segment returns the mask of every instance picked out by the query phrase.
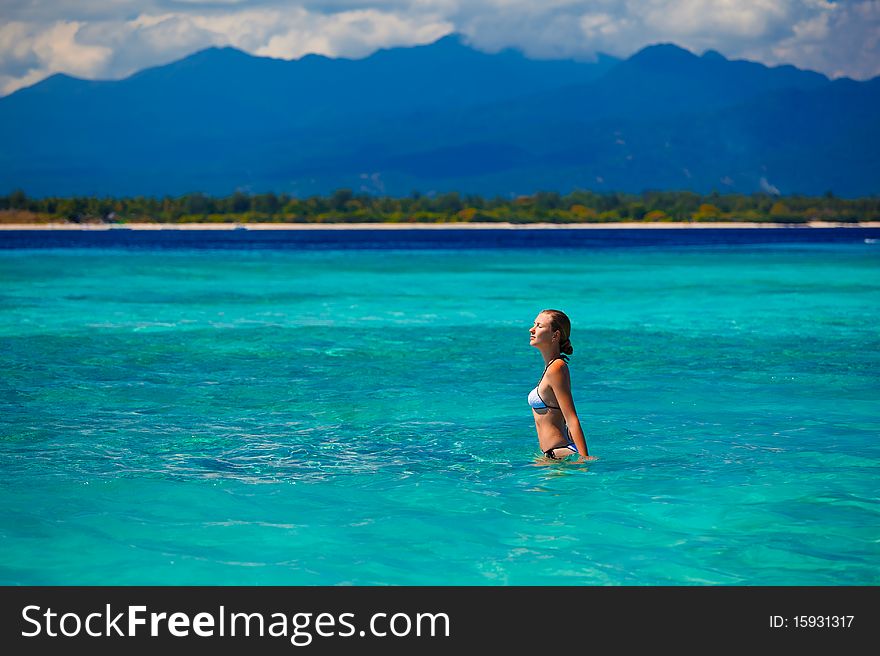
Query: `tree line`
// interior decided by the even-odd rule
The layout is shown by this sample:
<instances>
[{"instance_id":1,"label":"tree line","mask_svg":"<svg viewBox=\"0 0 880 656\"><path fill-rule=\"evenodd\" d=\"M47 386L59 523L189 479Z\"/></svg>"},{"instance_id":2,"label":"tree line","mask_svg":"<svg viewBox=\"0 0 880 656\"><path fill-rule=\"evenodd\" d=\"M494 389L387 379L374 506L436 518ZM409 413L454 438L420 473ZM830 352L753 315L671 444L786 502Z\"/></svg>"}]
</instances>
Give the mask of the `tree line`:
<instances>
[{"instance_id":1,"label":"tree line","mask_svg":"<svg viewBox=\"0 0 880 656\"><path fill-rule=\"evenodd\" d=\"M820 197L795 195L698 193L686 191L648 191L638 194L597 192L577 190L567 194L544 192L508 198L455 193L426 194L415 192L405 197L377 196L340 189L329 195L300 198L286 194L236 192L226 197L214 197L198 192L175 197L148 197L102 198L82 196L30 198L20 189L0 198L0 221L8 223L70 222L77 223L116 223L139 222L174 223L237 223L260 222L326 223L343 222L363 223L500 222L524 223L541 222L566 223L718 221L769 222L800 222L817 221L848 222L880 220L880 196L851 199L838 198L829 192Z\"/></svg>"}]
</instances>

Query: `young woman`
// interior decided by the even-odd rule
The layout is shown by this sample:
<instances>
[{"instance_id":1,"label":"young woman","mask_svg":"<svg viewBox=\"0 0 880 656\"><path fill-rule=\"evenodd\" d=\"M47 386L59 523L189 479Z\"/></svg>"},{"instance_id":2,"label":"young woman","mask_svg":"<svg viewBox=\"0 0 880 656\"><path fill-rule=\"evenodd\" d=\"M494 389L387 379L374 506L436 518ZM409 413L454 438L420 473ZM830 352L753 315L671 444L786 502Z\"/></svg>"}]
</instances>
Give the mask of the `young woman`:
<instances>
[{"instance_id":1,"label":"young woman","mask_svg":"<svg viewBox=\"0 0 880 656\"><path fill-rule=\"evenodd\" d=\"M529 393L528 401L533 412L540 449L547 458L556 460L578 455L580 461L596 459L588 454L585 437L578 418L571 392L571 384L566 357L574 352L569 338L571 327L569 318L559 310L547 309L538 314L530 331L530 344L541 352L546 366L537 386Z\"/></svg>"}]
</instances>

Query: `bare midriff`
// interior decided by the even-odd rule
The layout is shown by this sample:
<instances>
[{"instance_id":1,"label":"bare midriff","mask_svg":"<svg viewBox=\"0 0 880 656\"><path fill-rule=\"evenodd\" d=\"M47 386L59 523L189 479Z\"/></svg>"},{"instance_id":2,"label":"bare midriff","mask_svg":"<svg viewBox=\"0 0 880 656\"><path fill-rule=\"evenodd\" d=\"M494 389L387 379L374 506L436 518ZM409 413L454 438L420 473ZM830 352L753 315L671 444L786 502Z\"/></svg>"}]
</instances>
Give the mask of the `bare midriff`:
<instances>
[{"instance_id":1,"label":"bare midriff","mask_svg":"<svg viewBox=\"0 0 880 656\"><path fill-rule=\"evenodd\" d=\"M549 408L538 410L533 408L533 412L537 434L541 451L546 451L553 448L565 446L568 442L566 435L565 420L561 410L547 407ZM555 398L549 399L542 394L542 398L545 398L545 403L556 404Z\"/></svg>"}]
</instances>

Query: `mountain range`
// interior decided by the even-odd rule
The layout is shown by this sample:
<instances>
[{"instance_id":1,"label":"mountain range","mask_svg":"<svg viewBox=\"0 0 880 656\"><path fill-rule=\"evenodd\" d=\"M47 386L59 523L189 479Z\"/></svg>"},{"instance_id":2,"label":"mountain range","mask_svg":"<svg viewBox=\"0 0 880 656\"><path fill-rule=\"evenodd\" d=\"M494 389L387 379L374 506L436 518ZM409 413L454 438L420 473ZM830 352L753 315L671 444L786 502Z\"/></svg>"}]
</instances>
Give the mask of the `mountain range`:
<instances>
[{"instance_id":1,"label":"mountain range","mask_svg":"<svg viewBox=\"0 0 880 656\"><path fill-rule=\"evenodd\" d=\"M310 55L291 61L252 56L233 48L211 48L118 81L89 81L58 74L0 99L0 194L20 189L33 196L70 195L120 196L274 191L303 196L344 188L375 194L401 195L450 191L505 196L578 189L601 191L690 190L701 193L718 192L864 196L880 193L880 77L861 82L785 66L769 67L708 51L699 56L672 44L650 45L624 60L601 54L594 61L534 60L513 49L490 54L473 49L457 34L424 46L386 49L356 60Z\"/></svg>"}]
</instances>

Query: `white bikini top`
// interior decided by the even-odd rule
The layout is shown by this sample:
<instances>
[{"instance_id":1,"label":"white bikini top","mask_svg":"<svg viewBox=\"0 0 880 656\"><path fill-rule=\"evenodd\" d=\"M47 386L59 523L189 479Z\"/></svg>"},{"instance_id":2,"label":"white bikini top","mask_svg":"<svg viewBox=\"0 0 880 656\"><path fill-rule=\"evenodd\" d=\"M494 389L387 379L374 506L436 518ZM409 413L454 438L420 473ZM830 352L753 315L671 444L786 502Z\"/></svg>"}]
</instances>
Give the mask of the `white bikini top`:
<instances>
[{"instance_id":1,"label":"white bikini top","mask_svg":"<svg viewBox=\"0 0 880 656\"><path fill-rule=\"evenodd\" d=\"M539 391L540 384L547 370L552 363L559 358L553 358L546 366L543 373L536 386L528 395L528 404L534 409L560 409L559 406L554 406L546 404L544 400L541 397Z\"/></svg>"}]
</instances>

